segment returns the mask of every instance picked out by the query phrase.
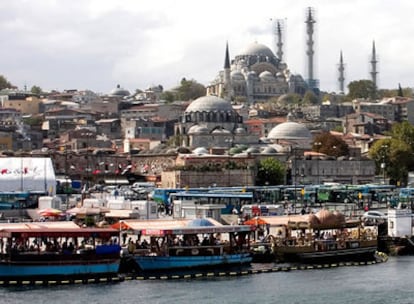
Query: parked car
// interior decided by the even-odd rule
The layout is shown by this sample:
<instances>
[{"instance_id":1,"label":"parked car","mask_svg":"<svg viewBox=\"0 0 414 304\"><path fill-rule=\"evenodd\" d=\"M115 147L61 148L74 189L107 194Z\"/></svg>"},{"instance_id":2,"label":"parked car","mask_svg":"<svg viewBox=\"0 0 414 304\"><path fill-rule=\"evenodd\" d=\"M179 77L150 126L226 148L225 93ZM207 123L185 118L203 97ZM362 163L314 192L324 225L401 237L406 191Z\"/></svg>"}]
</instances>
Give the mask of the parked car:
<instances>
[{"instance_id":1,"label":"parked car","mask_svg":"<svg viewBox=\"0 0 414 304\"><path fill-rule=\"evenodd\" d=\"M362 219L387 219L387 215L379 211L373 210L365 212L362 216Z\"/></svg>"}]
</instances>

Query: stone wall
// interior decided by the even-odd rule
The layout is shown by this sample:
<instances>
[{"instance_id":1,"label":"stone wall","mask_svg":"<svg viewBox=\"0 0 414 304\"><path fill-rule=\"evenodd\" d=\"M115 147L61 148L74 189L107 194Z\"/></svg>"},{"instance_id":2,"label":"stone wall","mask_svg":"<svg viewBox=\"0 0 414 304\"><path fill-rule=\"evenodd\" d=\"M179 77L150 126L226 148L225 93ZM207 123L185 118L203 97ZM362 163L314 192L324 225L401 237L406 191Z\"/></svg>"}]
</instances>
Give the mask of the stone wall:
<instances>
[{"instance_id":1,"label":"stone wall","mask_svg":"<svg viewBox=\"0 0 414 304\"><path fill-rule=\"evenodd\" d=\"M255 176L253 169L243 169L225 170L219 171L175 171L163 172L161 175L161 187L168 188L188 187L192 188L203 187L210 187L215 186L220 187L243 186L250 186L254 185Z\"/></svg>"}]
</instances>

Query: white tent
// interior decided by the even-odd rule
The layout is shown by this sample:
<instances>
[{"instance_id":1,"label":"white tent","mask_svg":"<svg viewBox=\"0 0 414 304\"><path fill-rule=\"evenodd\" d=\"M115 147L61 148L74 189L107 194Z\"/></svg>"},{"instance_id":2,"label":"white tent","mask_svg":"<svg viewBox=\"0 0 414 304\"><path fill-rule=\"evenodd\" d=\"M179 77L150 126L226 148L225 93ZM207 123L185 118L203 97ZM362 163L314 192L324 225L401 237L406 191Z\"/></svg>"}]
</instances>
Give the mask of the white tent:
<instances>
[{"instance_id":1,"label":"white tent","mask_svg":"<svg viewBox=\"0 0 414 304\"><path fill-rule=\"evenodd\" d=\"M23 191L44 192L50 195L56 195L56 178L52 162L50 158L28 157L6 157L4 158L0 158L0 192L11 191Z\"/></svg>"}]
</instances>

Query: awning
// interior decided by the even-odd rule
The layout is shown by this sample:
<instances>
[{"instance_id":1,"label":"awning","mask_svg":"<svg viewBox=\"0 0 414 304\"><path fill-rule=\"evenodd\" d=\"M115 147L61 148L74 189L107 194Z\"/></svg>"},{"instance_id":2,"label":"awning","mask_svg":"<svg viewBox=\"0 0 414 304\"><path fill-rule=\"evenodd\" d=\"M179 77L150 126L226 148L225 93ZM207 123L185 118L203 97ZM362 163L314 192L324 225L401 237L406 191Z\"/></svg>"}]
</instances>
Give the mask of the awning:
<instances>
[{"instance_id":1,"label":"awning","mask_svg":"<svg viewBox=\"0 0 414 304\"><path fill-rule=\"evenodd\" d=\"M169 229L176 228L185 227L190 220L167 220L161 219L163 220L123 220L110 226L115 229L128 230L133 230L138 232L147 229Z\"/></svg>"},{"instance_id":2,"label":"awning","mask_svg":"<svg viewBox=\"0 0 414 304\"><path fill-rule=\"evenodd\" d=\"M264 219L260 218L253 218L249 220L248 220L243 223L245 225L264 225L268 224Z\"/></svg>"},{"instance_id":3,"label":"awning","mask_svg":"<svg viewBox=\"0 0 414 304\"><path fill-rule=\"evenodd\" d=\"M134 215L136 219L137 217L137 210L126 210L122 209L118 210L111 209L108 213L105 214L105 217L108 218L120 218L127 219L133 217ZM118 228L115 229L119 229L119 226Z\"/></svg>"},{"instance_id":4,"label":"awning","mask_svg":"<svg viewBox=\"0 0 414 304\"><path fill-rule=\"evenodd\" d=\"M105 184L110 185L128 185L129 183L129 181L125 178L117 178L115 179L106 179L104 180Z\"/></svg>"}]
</instances>

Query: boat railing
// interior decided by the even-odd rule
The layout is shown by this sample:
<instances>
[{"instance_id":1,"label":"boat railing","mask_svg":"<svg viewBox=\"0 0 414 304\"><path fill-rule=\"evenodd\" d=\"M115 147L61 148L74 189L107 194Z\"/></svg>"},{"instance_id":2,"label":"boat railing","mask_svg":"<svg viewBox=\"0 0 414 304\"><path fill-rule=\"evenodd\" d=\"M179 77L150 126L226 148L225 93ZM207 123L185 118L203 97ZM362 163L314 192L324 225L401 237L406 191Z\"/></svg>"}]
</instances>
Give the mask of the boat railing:
<instances>
[{"instance_id":1,"label":"boat railing","mask_svg":"<svg viewBox=\"0 0 414 304\"><path fill-rule=\"evenodd\" d=\"M199 245L201 246L180 246L170 247L168 252L170 256L181 256L179 255L186 256L205 256L222 255L225 251L225 246L223 245L211 245L205 246Z\"/></svg>"}]
</instances>

